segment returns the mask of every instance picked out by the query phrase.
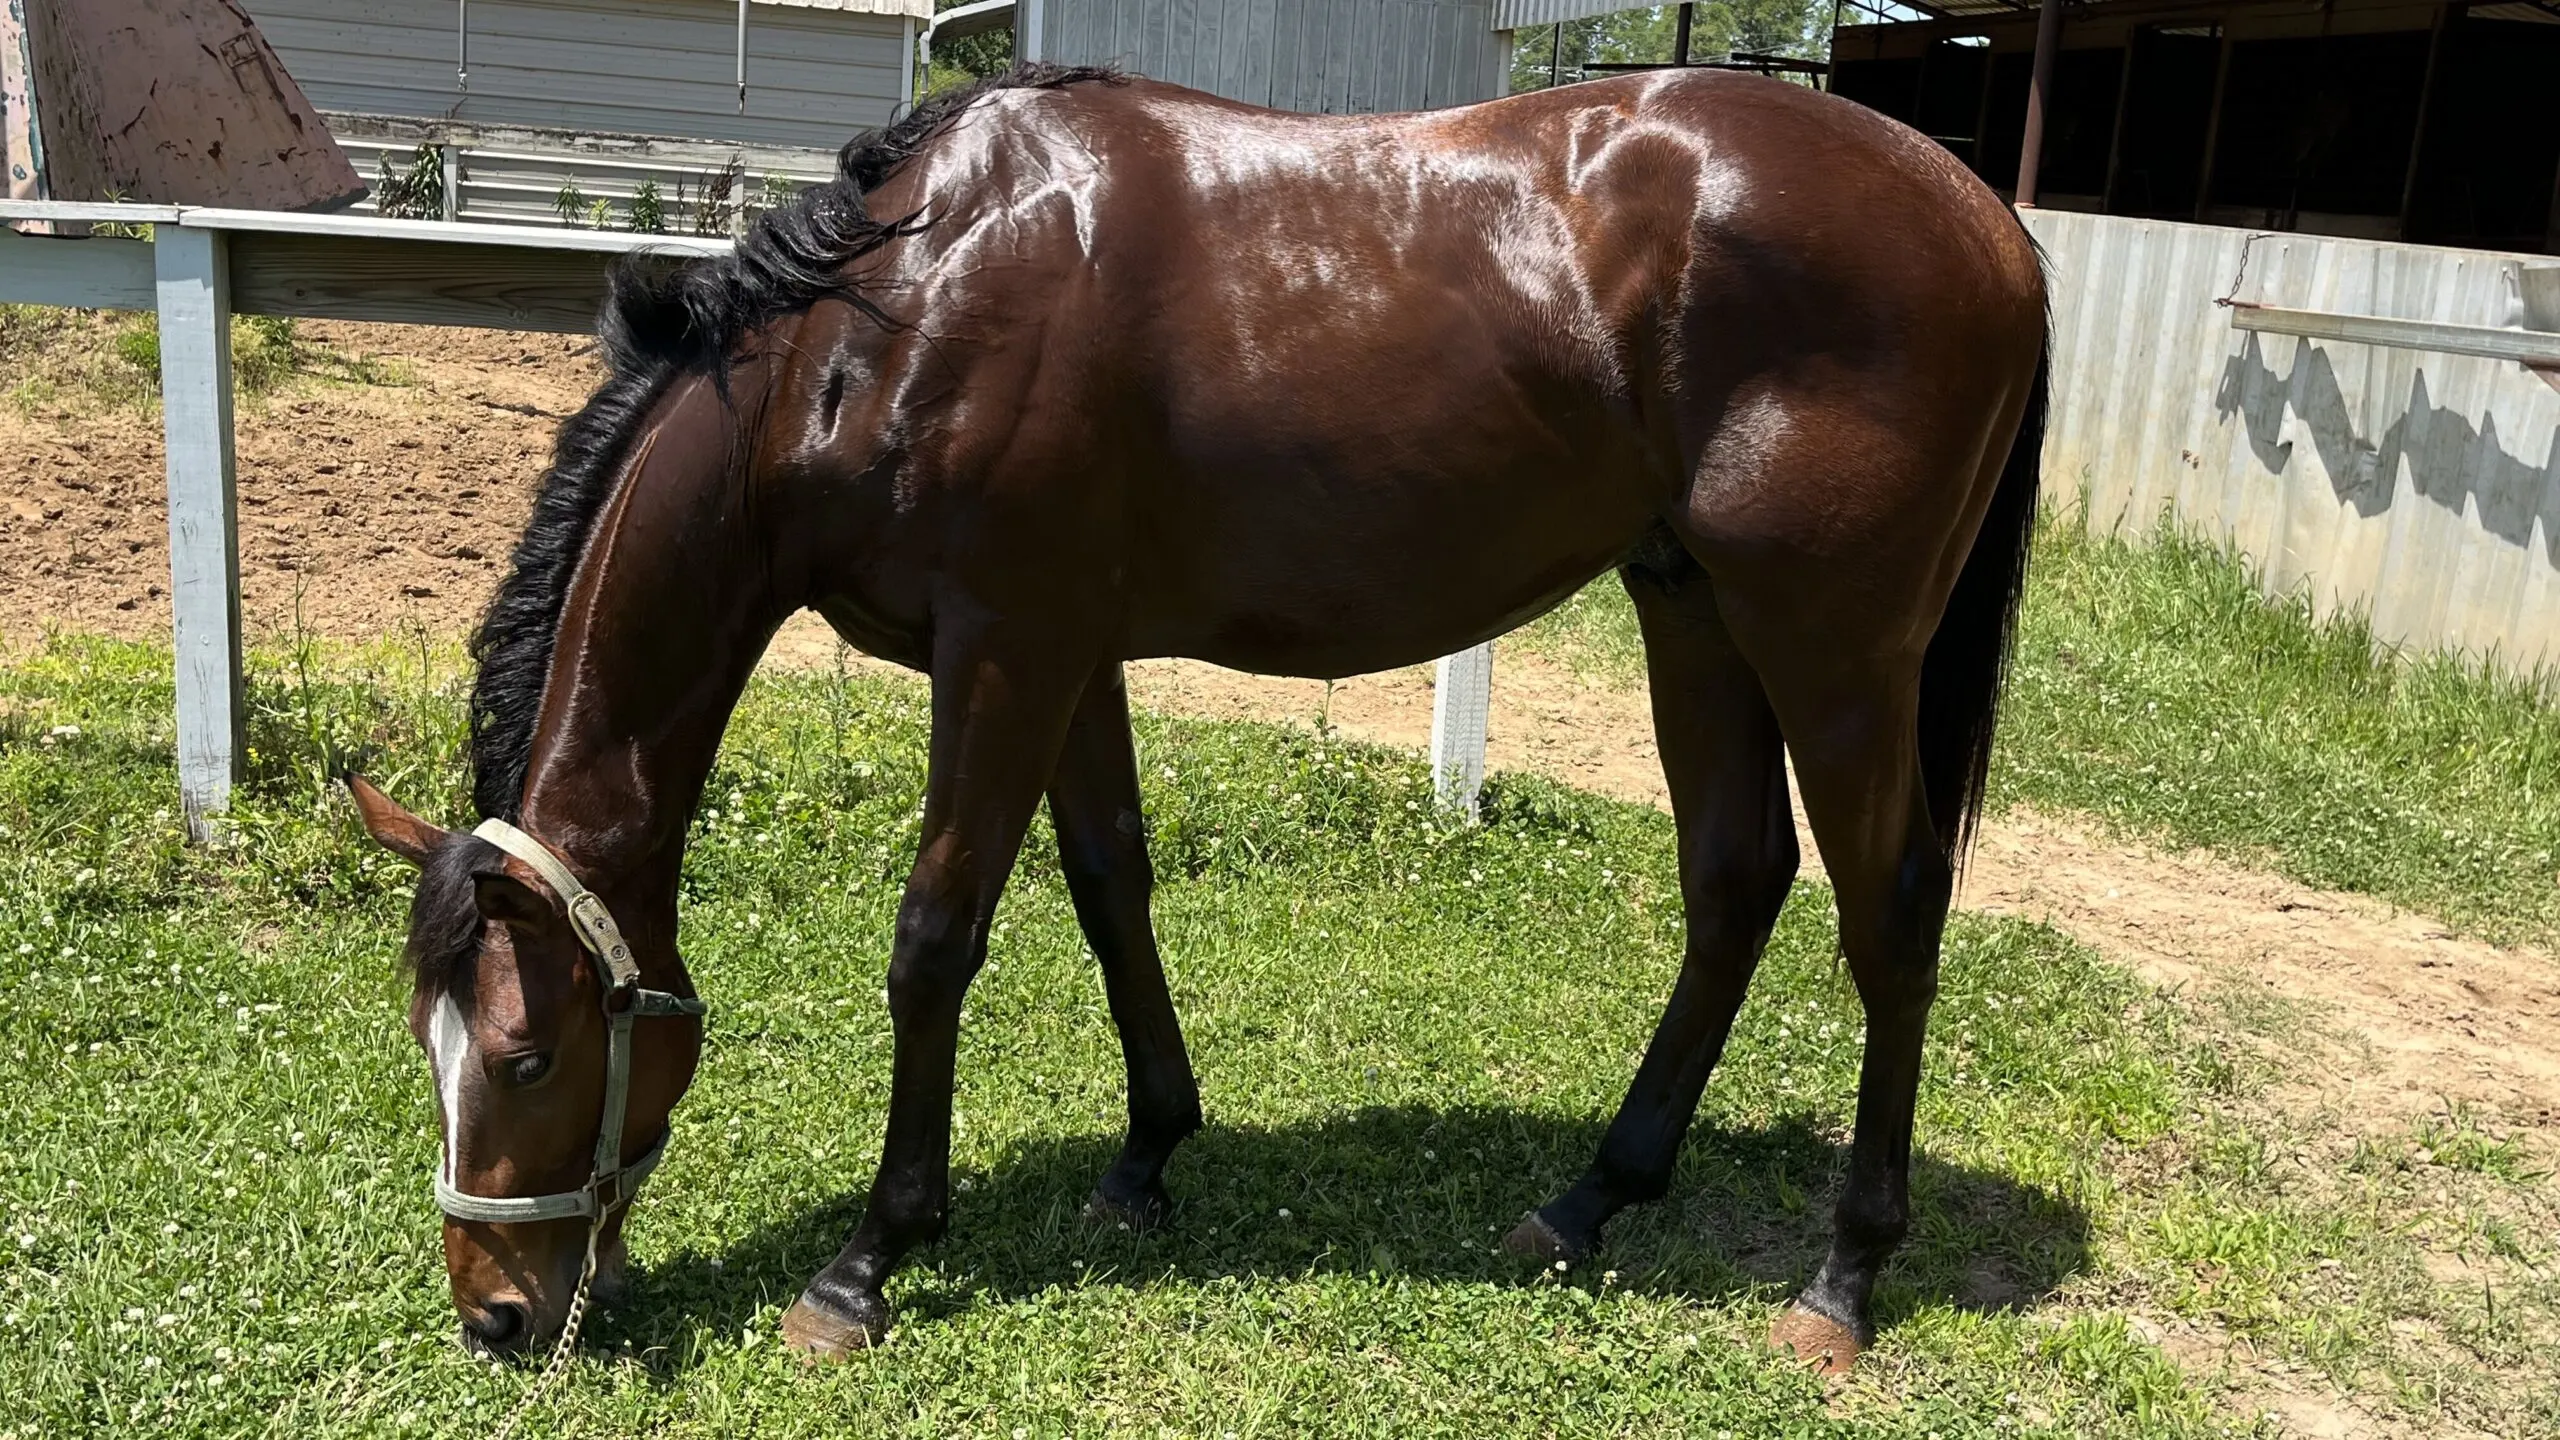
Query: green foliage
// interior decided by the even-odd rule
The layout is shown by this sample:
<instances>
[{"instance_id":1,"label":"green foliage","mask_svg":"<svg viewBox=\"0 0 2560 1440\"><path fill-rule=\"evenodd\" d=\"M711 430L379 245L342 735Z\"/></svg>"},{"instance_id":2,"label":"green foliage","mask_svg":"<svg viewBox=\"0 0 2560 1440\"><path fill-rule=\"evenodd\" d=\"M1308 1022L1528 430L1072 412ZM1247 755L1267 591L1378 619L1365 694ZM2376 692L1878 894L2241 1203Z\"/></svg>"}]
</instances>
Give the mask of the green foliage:
<instances>
[{"instance_id":1,"label":"green foliage","mask_svg":"<svg viewBox=\"0 0 2560 1440\"><path fill-rule=\"evenodd\" d=\"M112 344L116 358L126 365L147 374L156 386L160 375L160 353L159 334L156 325L132 325L115 331Z\"/></svg>"},{"instance_id":2,"label":"green foliage","mask_svg":"<svg viewBox=\"0 0 2560 1440\"><path fill-rule=\"evenodd\" d=\"M377 213L387 218L438 219L443 217L445 188L444 157L438 146L422 142L404 164L395 165L390 151L380 155L372 196Z\"/></svg>"},{"instance_id":3,"label":"green foliage","mask_svg":"<svg viewBox=\"0 0 2560 1440\"><path fill-rule=\"evenodd\" d=\"M1004 72L1015 61L1015 33L1009 25L959 39L939 40L934 45L927 70L920 80L923 95L930 95ZM937 11L953 9L969 0L938 0Z\"/></svg>"},{"instance_id":4,"label":"green foliage","mask_svg":"<svg viewBox=\"0 0 2560 1440\"><path fill-rule=\"evenodd\" d=\"M564 226L573 228L579 225L587 218L589 201L573 177L564 182L555 193L551 207Z\"/></svg>"},{"instance_id":5,"label":"green foliage","mask_svg":"<svg viewBox=\"0 0 2560 1440\"><path fill-rule=\"evenodd\" d=\"M635 189L628 211L629 228L635 232L648 233L666 233L665 210L658 185L654 178L642 180Z\"/></svg>"},{"instance_id":6,"label":"green foliage","mask_svg":"<svg viewBox=\"0 0 2560 1440\"><path fill-rule=\"evenodd\" d=\"M292 317L246 315L234 317L231 340L234 385L244 394L263 395L281 387L302 366L305 348L299 336L299 321Z\"/></svg>"},{"instance_id":7,"label":"green foliage","mask_svg":"<svg viewBox=\"0 0 2560 1440\"><path fill-rule=\"evenodd\" d=\"M1510 82L1514 92L1547 87L1555 75L1554 58L1562 50L1561 78L1568 83L1584 78L1581 67L1589 63L1668 62L1676 55L1677 5L1666 5L1618 11L1556 25L1527 28L1517 33ZM1828 55L1831 6L1811 0L1715 0L1695 6L1689 52L1693 61L1723 57L1729 53L1776 54L1819 59Z\"/></svg>"}]
</instances>

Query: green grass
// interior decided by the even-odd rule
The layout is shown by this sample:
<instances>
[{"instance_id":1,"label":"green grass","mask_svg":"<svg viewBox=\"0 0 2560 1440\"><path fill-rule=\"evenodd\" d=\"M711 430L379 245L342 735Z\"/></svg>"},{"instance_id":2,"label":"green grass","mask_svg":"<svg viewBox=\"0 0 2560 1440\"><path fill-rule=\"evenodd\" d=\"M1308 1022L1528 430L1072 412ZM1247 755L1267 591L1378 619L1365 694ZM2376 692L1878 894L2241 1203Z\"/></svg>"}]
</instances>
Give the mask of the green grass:
<instances>
[{"instance_id":1,"label":"green grass","mask_svg":"<svg viewBox=\"0 0 2560 1440\"><path fill-rule=\"evenodd\" d=\"M2215 545L2162 531L2138 543L2086 536L2069 523L2046 523L2040 535L1994 773L1994 805L2030 804L2092 813L2123 832L2265 865L2309 884L2376 895L2494 941L2549 946L2560 940L2560 714L2532 684L2456 658L2399 658L2375 646L2370 630L2352 615L2315 622L2305 601L2264 599L2241 561ZM1644 667L1632 609L1611 577L1521 632L1522 647L1614 685L1641 686Z\"/></svg>"},{"instance_id":2,"label":"green grass","mask_svg":"<svg viewBox=\"0 0 2560 1440\"><path fill-rule=\"evenodd\" d=\"M1438 824L1409 758L1251 726L1141 721L1164 939L1212 1123L1176 1160L1177 1226L1148 1239L1087 1226L1079 1203L1116 1146L1123 1102L1116 1047L1048 845L1027 855L967 1012L958 1103L955 1231L892 1286L904 1320L889 1347L837 1369L806 1369L774 1345L777 1313L850 1231L879 1137L889 1043L878 992L919 794L924 708L913 684L811 675L759 679L737 720L697 824L682 906L686 953L714 1007L709 1052L666 1167L637 1212L633 1298L598 1324L554 1416L572 1433L1190 1434L2189 1435L2253 1429L2250 1408L2143 1339L2145 1314L2215 1326L2400 1409L2520 1432L2554 1417L2552 1212L2526 1151L2462 1118L2357 1158L2327 1190L2269 1179L2301 1132L2243 1105L2291 1063L2205 1006L2182 1010L2043 926L1959 917L1921 1105L1914 1236L1879 1292L1884 1341L1837 1391L1757 1348L1762 1327L1819 1256L1849 1110L1860 1018L1834 954L1827 891L1796 893L1667 1203L1623 1219L1598 1273L1532 1274L1492 1249L1498 1230L1579 1172L1668 990L1679 932L1665 817L1515 776L1497 781L1482 828ZM232 845L190 850L170 814L168 657L150 648L60 639L0 672L0 1433L477 1433L521 1394L525 1376L469 1361L453 1340L427 1183L436 1144L432 1101L393 972L408 871L361 840L326 776L354 762L430 813L461 816L459 677L424 641L332 657L305 645L258 660L250 772ZM2423 1235L2477 1251L2496 1288L2430 1279ZM2299 1035L2294 1016L2267 1011L2258 1032Z\"/></svg>"},{"instance_id":3,"label":"green grass","mask_svg":"<svg viewBox=\"0 0 2560 1440\"><path fill-rule=\"evenodd\" d=\"M160 381L160 345L155 316L145 313L68 310L54 306L0 305L0 371L17 377L6 394L19 408L65 405L147 410L157 404ZM411 384L414 376L403 362L335 350L306 338L295 318L243 315L234 319L231 340L234 384L241 395L256 400L312 381L381 386Z\"/></svg>"}]
</instances>

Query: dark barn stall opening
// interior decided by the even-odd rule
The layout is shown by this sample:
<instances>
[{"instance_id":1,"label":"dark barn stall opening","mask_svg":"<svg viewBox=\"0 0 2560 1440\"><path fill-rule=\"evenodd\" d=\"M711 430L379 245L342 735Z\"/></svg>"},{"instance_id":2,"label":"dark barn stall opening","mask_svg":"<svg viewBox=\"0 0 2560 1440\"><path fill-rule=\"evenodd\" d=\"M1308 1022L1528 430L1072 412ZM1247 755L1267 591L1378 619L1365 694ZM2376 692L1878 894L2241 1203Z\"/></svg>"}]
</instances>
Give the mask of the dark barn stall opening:
<instances>
[{"instance_id":1,"label":"dark barn stall opening","mask_svg":"<svg viewBox=\"0 0 2560 1440\"><path fill-rule=\"evenodd\" d=\"M2560 254L2560 0L2505 0L2495 4L2411 3L2407 0L2095 0L2062 5L2034 202L2044 207L2336 235ZM1832 87L1936 138L2003 194L2017 194L2039 13L2036 0L1931 0L1920 17L1841 25L1834 33Z\"/></svg>"}]
</instances>

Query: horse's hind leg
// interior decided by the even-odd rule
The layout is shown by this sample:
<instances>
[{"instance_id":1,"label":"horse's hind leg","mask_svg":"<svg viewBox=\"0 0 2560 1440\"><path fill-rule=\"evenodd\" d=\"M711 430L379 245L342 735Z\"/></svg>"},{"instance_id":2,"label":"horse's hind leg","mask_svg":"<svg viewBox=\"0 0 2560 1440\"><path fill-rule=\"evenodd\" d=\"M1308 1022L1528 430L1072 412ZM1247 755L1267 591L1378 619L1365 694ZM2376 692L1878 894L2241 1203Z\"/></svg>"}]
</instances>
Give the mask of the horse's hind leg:
<instances>
[{"instance_id":1,"label":"horse's hind leg","mask_svg":"<svg viewBox=\"0 0 2560 1440\"><path fill-rule=\"evenodd\" d=\"M1514 1250L1542 1260L1583 1258L1598 1246L1603 1224L1622 1207L1659 1198L1667 1189L1677 1154L1799 865L1779 729L1757 676L1736 649L1716 608L1712 582L1685 553L1666 545L1667 556L1621 572L1643 625L1658 743L1677 824L1687 941L1683 965L1668 1006L1591 1169L1574 1186L1523 1221L1506 1243Z\"/></svg>"},{"instance_id":2,"label":"horse's hind leg","mask_svg":"<svg viewBox=\"0 0 2560 1440\"><path fill-rule=\"evenodd\" d=\"M1786 730L1808 816L1836 893L1842 947L1865 1012L1867 1033L1848 1171L1835 1209L1834 1242L1818 1274L1774 1329L1772 1338L1833 1373L1845 1368L1873 1337L1869 1301L1879 1270L1909 1228L1908 1174L1924 1033L1937 985L1940 939L1952 896L1951 863L1930 820L1917 748L1918 664L1837 660L1788 625L1786 636L1744 635L1755 656L1793 658L1760 666ZM1838 646L1832 656L1858 653Z\"/></svg>"},{"instance_id":3,"label":"horse's hind leg","mask_svg":"<svg viewBox=\"0 0 2560 1440\"><path fill-rule=\"evenodd\" d=\"M1093 1213L1140 1228L1160 1222L1170 1210L1161 1175L1173 1149L1202 1124L1199 1095L1152 932L1149 906L1153 882L1122 675L1115 663L1098 671L1084 687L1049 792L1061 863L1083 931L1101 967L1110 1009L1121 1040L1128 1081L1129 1128L1123 1151L1096 1188Z\"/></svg>"},{"instance_id":4,"label":"horse's hind leg","mask_svg":"<svg viewBox=\"0 0 2560 1440\"><path fill-rule=\"evenodd\" d=\"M863 1219L844 1251L811 1281L781 1323L786 1343L815 1355L837 1355L875 1343L885 1334L891 1314L881 1287L908 1250L939 1235L947 1218L951 1121L958 1024L966 989L983 964L991 921L1028 824L1054 771L1090 664L1068 661L1070 636L993 617L956 616L937 633L933 663L933 723L918 855L901 903L886 986L895 1044L886 1137Z\"/></svg>"}]
</instances>

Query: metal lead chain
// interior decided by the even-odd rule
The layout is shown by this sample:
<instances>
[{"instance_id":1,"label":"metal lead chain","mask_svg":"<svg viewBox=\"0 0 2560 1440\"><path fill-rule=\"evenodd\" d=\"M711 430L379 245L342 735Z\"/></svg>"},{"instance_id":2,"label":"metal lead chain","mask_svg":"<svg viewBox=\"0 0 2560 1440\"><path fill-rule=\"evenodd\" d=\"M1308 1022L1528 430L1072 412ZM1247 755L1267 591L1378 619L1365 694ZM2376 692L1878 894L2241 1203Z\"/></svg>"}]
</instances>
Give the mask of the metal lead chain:
<instances>
[{"instance_id":1,"label":"metal lead chain","mask_svg":"<svg viewBox=\"0 0 2560 1440\"><path fill-rule=\"evenodd\" d=\"M600 1203L588 1234L581 1274L559 1341L540 1375L496 1430L492 1440L510 1440L525 1416L557 1383L576 1353L596 1271L598 1245L607 1210Z\"/></svg>"}]
</instances>

